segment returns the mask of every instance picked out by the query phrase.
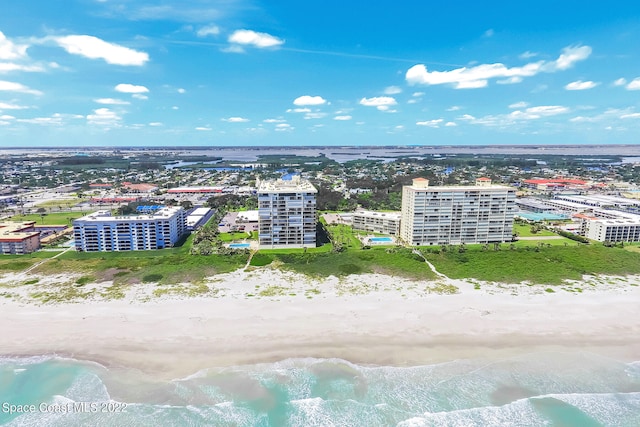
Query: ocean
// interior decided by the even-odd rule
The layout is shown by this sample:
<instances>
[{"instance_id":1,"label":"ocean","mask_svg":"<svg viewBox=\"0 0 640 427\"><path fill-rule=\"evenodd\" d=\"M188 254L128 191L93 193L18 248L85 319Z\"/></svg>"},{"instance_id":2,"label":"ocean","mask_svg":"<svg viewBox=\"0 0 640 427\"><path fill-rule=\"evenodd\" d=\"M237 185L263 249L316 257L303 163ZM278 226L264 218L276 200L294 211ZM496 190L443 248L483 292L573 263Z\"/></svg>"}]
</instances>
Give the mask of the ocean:
<instances>
[{"instance_id":1,"label":"ocean","mask_svg":"<svg viewBox=\"0 0 640 427\"><path fill-rule=\"evenodd\" d=\"M184 378L162 380L136 370L119 367L106 367L97 363L53 356L0 358L0 424L8 426L317 426L561 426L640 426L640 362L626 363L587 353L544 352L497 360L459 360L436 364L410 367L364 366L339 359L289 359L273 363L205 369Z\"/></svg>"}]
</instances>

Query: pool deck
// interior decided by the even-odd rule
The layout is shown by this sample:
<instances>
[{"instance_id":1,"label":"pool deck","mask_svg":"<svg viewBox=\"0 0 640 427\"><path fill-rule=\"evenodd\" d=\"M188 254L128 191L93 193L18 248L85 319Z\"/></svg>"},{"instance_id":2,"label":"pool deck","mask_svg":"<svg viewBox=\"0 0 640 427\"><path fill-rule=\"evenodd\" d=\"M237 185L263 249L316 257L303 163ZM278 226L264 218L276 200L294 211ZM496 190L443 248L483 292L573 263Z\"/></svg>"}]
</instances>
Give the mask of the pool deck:
<instances>
[{"instance_id":1,"label":"pool deck","mask_svg":"<svg viewBox=\"0 0 640 427\"><path fill-rule=\"evenodd\" d=\"M397 242L395 237L391 236L384 237L372 235L368 235L366 236L360 236L359 238L363 245L376 246L382 246L387 245L396 246ZM385 239L383 240L371 240L373 239Z\"/></svg>"}]
</instances>

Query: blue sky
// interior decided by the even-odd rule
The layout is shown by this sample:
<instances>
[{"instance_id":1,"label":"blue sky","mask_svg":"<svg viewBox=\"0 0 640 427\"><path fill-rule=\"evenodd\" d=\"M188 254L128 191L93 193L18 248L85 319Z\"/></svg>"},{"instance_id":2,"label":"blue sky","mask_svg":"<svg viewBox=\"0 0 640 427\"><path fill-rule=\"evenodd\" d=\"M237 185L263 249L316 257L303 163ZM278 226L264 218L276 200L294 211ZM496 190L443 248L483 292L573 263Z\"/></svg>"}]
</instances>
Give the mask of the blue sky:
<instances>
[{"instance_id":1,"label":"blue sky","mask_svg":"<svg viewBox=\"0 0 640 427\"><path fill-rule=\"evenodd\" d=\"M70 0L59 2L36 0L25 2L5 2L0 15L0 146L166 146L357 145L590 144L636 144L640 133L640 3L629 1L589 2L570 1L504 2L431 1L391 2L354 1L136 0Z\"/></svg>"}]
</instances>

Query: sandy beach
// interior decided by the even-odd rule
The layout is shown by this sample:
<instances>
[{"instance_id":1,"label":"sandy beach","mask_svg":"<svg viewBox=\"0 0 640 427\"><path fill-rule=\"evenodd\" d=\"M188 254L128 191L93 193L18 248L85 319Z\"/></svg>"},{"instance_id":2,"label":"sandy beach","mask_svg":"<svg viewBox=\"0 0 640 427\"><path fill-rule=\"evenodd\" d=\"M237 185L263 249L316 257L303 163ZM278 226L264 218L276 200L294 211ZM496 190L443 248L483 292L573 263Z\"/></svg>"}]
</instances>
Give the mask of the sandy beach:
<instances>
[{"instance_id":1,"label":"sandy beach","mask_svg":"<svg viewBox=\"0 0 640 427\"><path fill-rule=\"evenodd\" d=\"M443 279L438 282L420 282L374 274L315 280L293 273L265 268L251 272L239 271L214 277L206 284L212 291L204 296L190 297L168 293L154 297L155 284L136 285L120 300L87 299L72 303L42 304L27 299L34 285L16 285L26 278L19 275L5 275L0 280L0 286L14 293L0 301L0 355L28 355L55 354L96 361L108 366L122 366L174 379L210 367L271 362L293 357L336 357L363 364L411 366L457 359L485 357L492 358L543 350L585 351L623 360L640 360L640 295L639 278L587 278L582 282L554 288L555 292L545 291L545 286L512 285ZM50 286L66 277L41 277L37 287ZM95 289L109 284L91 284Z\"/></svg>"}]
</instances>

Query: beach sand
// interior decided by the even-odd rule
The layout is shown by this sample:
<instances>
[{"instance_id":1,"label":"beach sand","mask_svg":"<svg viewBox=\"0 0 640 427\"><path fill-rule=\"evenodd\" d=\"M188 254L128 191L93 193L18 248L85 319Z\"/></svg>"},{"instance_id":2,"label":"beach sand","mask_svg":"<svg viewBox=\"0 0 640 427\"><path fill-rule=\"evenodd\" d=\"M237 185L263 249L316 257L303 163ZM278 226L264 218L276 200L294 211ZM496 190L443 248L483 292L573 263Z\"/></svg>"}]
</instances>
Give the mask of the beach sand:
<instances>
[{"instance_id":1,"label":"beach sand","mask_svg":"<svg viewBox=\"0 0 640 427\"><path fill-rule=\"evenodd\" d=\"M54 354L98 362L107 366L131 368L168 379L181 377L205 368L271 362L294 357L340 358L361 364L411 366L468 358L497 358L538 351L585 351L626 361L640 360L640 295L639 278L587 278L582 282L554 288L555 292L547 292L545 286L509 285L443 279L439 282L422 282L375 274L318 280L269 268L250 272L240 271L210 278L211 294L196 297L168 294L153 297L156 284L137 285L121 300L91 299L59 304L40 304L29 300L30 285L11 286L25 280L21 275L4 275L0 284L13 292L13 297L0 300L0 355L31 355ZM454 286L459 290L454 294L439 294L444 290L443 285ZM40 278L39 287L64 277Z\"/></svg>"}]
</instances>

